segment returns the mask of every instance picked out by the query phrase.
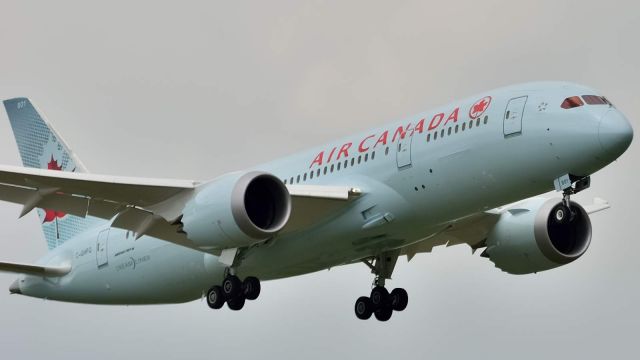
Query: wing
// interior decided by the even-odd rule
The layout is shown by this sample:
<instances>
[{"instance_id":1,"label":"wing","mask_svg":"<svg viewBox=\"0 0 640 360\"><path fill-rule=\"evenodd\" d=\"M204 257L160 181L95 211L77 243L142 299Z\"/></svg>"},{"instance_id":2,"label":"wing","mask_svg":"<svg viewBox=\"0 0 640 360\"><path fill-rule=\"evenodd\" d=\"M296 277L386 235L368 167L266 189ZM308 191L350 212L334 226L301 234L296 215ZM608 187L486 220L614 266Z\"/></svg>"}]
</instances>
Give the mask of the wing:
<instances>
[{"instance_id":1,"label":"wing","mask_svg":"<svg viewBox=\"0 0 640 360\"><path fill-rule=\"evenodd\" d=\"M7 166L0 166L0 200L7 201L23 205L20 216L24 216L36 207L54 210L82 217L92 216L104 219L113 219L111 226L135 232L137 238L147 235L199 250L181 229L181 213L185 205L191 198L200 183L195 181L152 179L110 176ZM334 186L290 185L288 189L292 198L292 214L283 232L294 232L308 227L330 216L338 209L360 194L360 190L352 187Z\"/></svg>"},{"instance_id":2,"label":"wing","mask_svg":"<svg viewBox=\"0 0 640 360\"><path fill-rule=\"evenodd\" d=\"M511 204L485 212L474 214L470 216L453 221L442 228L442 230L418 242L408 246L402 249L401 255L406 255L409 261L418 253L431 252L434 246L451 246L463 244L469 245L474 253L478 248L486 247L485 242L490 232L502 213L512 207L520 203ZM610 207L609 203L605 200L596 197L591 205L582 205L586 212L590 214L604 210Z\"/></svg>"}]
</instances>

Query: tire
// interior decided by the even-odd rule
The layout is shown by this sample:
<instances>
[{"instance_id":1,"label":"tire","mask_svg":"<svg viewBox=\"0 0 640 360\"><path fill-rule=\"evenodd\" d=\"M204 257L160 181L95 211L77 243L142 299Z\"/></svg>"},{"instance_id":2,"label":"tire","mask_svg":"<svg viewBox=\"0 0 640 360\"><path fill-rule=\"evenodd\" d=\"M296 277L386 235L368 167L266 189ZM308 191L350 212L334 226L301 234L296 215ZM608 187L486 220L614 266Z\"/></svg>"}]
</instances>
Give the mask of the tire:
<instances>
[{"instance_id":1,"label":"tire","mask_svg":"<svg viewBox=\"0 0 640 360\"><path fill-rule=\"evenodd\" d=\"M242 309L244 307L245 303L245 299L243 296L241 296L234 298L227 301L228 308L234 311L238 311Z\"/></svg>"},{"instance_id":2,"label":"tire","mask_svg":"<svg viewBox=\"0 0 640 360\"><path fill-rule=\"evenodd\" d=\"M253 300L257 299L260 294L261 290L261 285L259 279L250 276L246 278L243 282L242 287L244 297L248 300Z\"/></svg>"},{"instance_id":3,"label":"tire","mask_svg":"<svg viewBox=\"0 0 640 360\"><path fill-rule=\"evenodd\" d=\"M384 322L389 320L392 316L393 310L390 306L385 306L375 311L374 314L377 320Z\"/></svg>"},{"instance_id":4,"label":"tire","mask_svg":"<svg viewBox=\"0 0 640 360\"><path fill-rule=\"evenodd\" d=\"M390 296L386 288L381 286L377 286L372 289L371 293L370 298L372 305L373 310L375 311L382 308L390 305Z\"/></svg>"},{"instance_id":5,"label":"tire","mask_svg":"<svg viewBox=\"0 0 640 360\"><path fill-rule=\"evenodd\" d=\"M225 301L225 297L221 287L217 285L210 288L207 293L207 304L210 308L215 309L220 309L224 305Z\"/></svg>"},{"instance_id":6,"label":"tire","mask_svg":"<svg viewBox=\"0 0 640 360\"><path fill-rule=\"evenodd\" d=\"M354 308L357 319L365 320L369 319L373 313L371 301L368 297L363 296L358 298L355 304L355 308Z\"/></svg>"},{"instance_id":7,"label":"tire","mask_svg":"<svg viewBox=\"0 0 640 360\"><path fill-rule=\"evenodd\" d=\"M242 291L242 284L238 277L234 275L228 275L224 280L222 285L222 289L224 294L227 299L231 299L237 297Z\"/></svg>"},{"instance_id":8,"label":"tire","mask_svg":"<svg viewBox=\"0 0 640 360\"><path fill-rule=\"evenodd\" d=\"M554 207L551 214L553 221L554 224L562 225L567 223L570 221L571 217L571 213L570 209L566 206L564 204L560 203Z\"/></svg>"},{"instance_id":9,"label":"tire","mask_svg":"<svg viewBox=\"0 0 640 360\"><path fill-rule=\"evenodd\" d=\"M391 295L390 293L392 309L396 311L402 311L406 309L408 302L408 293L402 288L397 288L391 291Z\"/></svg>"}]
</instances>

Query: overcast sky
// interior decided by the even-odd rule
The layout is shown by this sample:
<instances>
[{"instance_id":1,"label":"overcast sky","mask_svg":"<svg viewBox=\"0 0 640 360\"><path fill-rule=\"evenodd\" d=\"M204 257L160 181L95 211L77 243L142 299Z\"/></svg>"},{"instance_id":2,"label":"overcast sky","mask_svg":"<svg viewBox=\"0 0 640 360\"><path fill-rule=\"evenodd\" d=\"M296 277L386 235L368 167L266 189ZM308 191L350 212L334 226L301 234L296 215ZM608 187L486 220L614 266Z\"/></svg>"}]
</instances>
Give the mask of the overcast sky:
<instances>
[{"instance_id":1,"label":"overcast sky","mask_svg":"<svg viewBox=\"0 0 640 360\"><path fill-rule=\"evenodd\" d=\"M534 80L569 80L599 89L628 117L639 134L640 4L636 1L238 1L177 2L173 5L125 1L32 2L0 1L0 99L27 95L39 106L92 172L117 175L203 179L260 163L482 91L509 84ZM2 358L93 359L134 358L298 358L311 359L356 358L381 359L410 357L503 359L578 358L637 358L640 314L640 243L637 233L639 139L625 155L592 177L592 187L578 198L588 201L596 195L611 201L612 209L593 216L593 240L589 250L580 260L556 270L528 276L506 275L464 247L438 248L409 262L401 258L389 287L405 287L409 293L409 307L386 323L357 320L353 313L354 299L369 292L372 276L364 265L338 268L301 277L264 283L261 297L240 312L210 311L202 301L167 306L115 307L58 303L7 294L14 275L0 273L0 346ZM35 213L17 221L20 207L0 202L0 260L32 262L47 251ZM20 164L6 114L0 112L0 164Z\"/></svg>"}]
</instances>

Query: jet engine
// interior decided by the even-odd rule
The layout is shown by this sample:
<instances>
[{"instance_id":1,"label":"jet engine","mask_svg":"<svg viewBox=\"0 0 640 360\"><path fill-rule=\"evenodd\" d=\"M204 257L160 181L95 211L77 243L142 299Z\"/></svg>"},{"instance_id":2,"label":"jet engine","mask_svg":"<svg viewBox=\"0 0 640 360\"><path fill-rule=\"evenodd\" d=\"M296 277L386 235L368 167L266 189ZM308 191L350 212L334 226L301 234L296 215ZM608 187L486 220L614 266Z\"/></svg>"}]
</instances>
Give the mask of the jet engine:
<instances>
[{"instance_id":1,"label":"jet engine","mask_svg":"<svg viewBox=\"0 0 640 360\"><path fill-rule=\"evenodd\" d=\"M502 214L487 238L487 248L483 256L488 256L495 266L506 272L514 274L528 274L550 269L567 264L577 259L585 253L591 241L591 223L588 215L584 208L575 202L571 202L571 215L566 213L567 208L557 199L533 199L520 205L509 209Z\"/></svg>"},{"instance_id":2,"label":"jet engine","mask_svg":"<svg viewBox=\"0 0 640 360\"><path fill-rule=\"evenodd\" d=\"M291 211L291 198L285 185L277 178L270 174L262 172L248 172L227 174L199 187L191 200L186 204L181 221L183 225L182 230L186 232L186 236L199 247L205 249L222 249L248 246L269 239L286 225Z\"/></svg>"}]
</instances>

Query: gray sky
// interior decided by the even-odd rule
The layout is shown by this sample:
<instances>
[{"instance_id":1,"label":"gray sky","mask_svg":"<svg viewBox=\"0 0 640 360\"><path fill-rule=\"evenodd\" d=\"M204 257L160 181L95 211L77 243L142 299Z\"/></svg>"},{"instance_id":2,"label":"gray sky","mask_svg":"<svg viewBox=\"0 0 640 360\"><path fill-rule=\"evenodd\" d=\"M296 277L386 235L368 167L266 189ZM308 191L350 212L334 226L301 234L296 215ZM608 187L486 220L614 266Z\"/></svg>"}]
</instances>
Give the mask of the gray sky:
<instances>
[{"instance_id":1,"label":"gray sky","mask_svg":"<svg viewBox=\"0 0 640 360\"><path fill-rule=\"evenodd\" d=\"M625 113L639 133L640 46L640 4L635 1L256 1L175 2L172 6L149 2L40 2L3 0L0 9L0 99L26 95L34 100L93 172L120 175L201 179L253 165L495 87L531 80L570 80L600 89ZM594 359L638 357L640 243L634 226L639 198L638 138L624 156L592 177L592 188L578 198L604 197L614 208L593 216L593 240L589 251L573 264L537 275L515 276L504 274L465 247L439 248L408 263L401 259L389 287L406 287L410 297L408 309L385 323L356 320L352 309L356 298L369 292L372 276L365 266L342 267L301 277L264 283L261 297L240 312L210 311L202 301L179 305L136 307L113 307L67 304L15 296L0 288L0 347L4 358L91 359L132 358L352 358L387 359L392 356L429 356L436 358L538 359L545 356ZM0 206L3 234L0 238L0 259L30 262L45 253L46 247L35 214L17 221L18 207L4 202ZM4 111L0 116L0 164L20 164ZM15 276L0 273L0 287L7 288Z\"/></svg>"}]
</instances>

